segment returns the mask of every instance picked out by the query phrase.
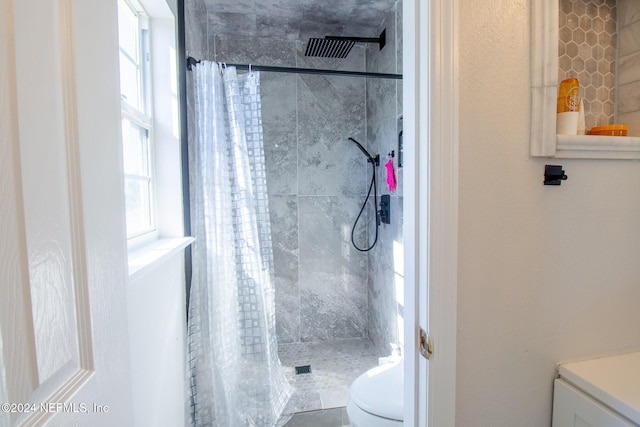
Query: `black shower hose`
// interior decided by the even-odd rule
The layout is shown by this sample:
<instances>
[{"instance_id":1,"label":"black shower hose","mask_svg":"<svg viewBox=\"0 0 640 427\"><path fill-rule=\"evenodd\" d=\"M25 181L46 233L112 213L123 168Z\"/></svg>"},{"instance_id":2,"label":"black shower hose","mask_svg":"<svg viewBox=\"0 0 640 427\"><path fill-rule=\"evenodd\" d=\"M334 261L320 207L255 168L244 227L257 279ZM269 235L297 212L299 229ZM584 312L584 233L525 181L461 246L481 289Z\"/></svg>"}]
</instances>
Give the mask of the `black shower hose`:
<instances>
[{"instance_id":1,"label":"black shower hose","mask_svg":"<svg viewBox=\"0 0 640 427\"><path fill-rule=\"evenodd\" d=\"M379 218L379 214L377 208L377 196L376 173L376 167L374 159L368 159L372 166L372 177L367 196L366 197L358 215L353 225L351 233L351 241L354 247L359 251L363 252L367 252L374 248L377 242L378 238ZM371 193L372 187L374 191L374 204L373 204L375 215L375 237L373 243L367 248L360 248L356 243L354 237L356 227L369 200Z\"/></svg>"}]
</instances>

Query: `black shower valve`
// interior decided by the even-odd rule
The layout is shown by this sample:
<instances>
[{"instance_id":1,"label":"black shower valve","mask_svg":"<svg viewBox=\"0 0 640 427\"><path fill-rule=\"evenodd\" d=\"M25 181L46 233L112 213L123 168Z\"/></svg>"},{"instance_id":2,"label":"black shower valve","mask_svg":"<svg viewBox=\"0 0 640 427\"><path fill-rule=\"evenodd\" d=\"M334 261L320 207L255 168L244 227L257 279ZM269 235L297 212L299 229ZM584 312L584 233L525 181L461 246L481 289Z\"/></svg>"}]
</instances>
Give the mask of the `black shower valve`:
<instances>
[{"instance_id":1,"label":"black shower valve","mask_svg":"<svg viewBox=\"0 0 640 427\"><path fill-rule=\"evenodd\" d=\"M390 195L382 195L380 203L379 217L380 222L386 224L390 224Z\"/></svg>"}]
</instances>

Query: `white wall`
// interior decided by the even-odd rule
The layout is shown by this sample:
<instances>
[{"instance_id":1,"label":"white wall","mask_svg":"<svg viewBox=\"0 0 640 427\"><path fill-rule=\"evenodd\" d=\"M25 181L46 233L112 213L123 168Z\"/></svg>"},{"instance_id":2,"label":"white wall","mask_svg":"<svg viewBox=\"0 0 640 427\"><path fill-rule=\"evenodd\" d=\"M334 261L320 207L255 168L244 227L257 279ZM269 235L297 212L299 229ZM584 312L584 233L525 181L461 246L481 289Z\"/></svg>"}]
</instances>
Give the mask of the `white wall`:
<instances>
[{"instance_id":1,"label":"white wall","mask_svg":"<svg viewBox=\"0 0 640 427\"><path fill-rule=\"evenodd\" d=\"M186 335L186 321L184 271L184 256L179 252L169 259L145 271L129 283L127 295L128 299L129 339L130 347L135 427L156 426L183 426L185 421Z\"/></svg>"},{"instance_id":2,"label":"white wall","mask_svg":"<svg viewBox=\"0 0 640 427\"><path fill-rule=\"evenodd\" d=\"M551 421L552 383L558 361L640 350L640 202L640 162L626 161L543 160L529 157L530 96L529 63L529 2L524 0L460 0L460 113L459 252L457 379L457 426L549 426ZM569 178L560 187L542 186L544 164L562 164Z\"/></svg>"}]
</instances>

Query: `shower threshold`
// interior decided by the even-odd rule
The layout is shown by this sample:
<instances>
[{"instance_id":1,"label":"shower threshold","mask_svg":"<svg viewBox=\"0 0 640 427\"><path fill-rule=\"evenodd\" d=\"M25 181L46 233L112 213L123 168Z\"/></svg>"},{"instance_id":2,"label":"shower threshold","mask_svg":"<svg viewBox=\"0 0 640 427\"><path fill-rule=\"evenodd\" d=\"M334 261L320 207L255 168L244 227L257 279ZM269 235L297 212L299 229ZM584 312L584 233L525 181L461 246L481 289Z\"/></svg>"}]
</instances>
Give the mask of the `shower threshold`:
<instances>
[{"instance_id":1,"label":"shower threshold","mask_svg":"<svg viewBox=\"0 0 640 427\"><path fill-rule=\"evenodd\" d=\"M343 407L347 404L350 385L358 376L377 365L379 355L375 347L368 338L318 342L279 344L279 356L287 379L294 389L294 393L285 409L285 414L290 414L302 412ZM296 367L309 365L311 372L296 374Z\"/></svg>"}]
</instances>

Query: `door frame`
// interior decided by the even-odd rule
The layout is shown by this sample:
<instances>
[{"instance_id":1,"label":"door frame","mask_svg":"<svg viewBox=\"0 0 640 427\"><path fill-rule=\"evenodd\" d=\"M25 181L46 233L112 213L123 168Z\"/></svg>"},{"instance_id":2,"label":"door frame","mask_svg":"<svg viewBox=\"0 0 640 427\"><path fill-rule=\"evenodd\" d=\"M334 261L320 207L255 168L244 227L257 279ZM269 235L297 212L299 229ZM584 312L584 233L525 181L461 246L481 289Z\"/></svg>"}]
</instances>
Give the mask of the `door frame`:
<instances>
[{"instance_id":1,"label":"door frame","mask_svg":"<svg viewBox=\"0 0 640 427\"><path fill-rule=\"evenodd\" d=\"M404 217L405 273L405 382L404 395L413 397L405 400L404 426L455 426L456 365L458 181L458 61L457 53L458 0L404 0L403 5L403 132L405 143ZM419 355L418 334L420 328L426 330L433 343L433 354L428 361Z\"/></svg>"}]
</instances>

